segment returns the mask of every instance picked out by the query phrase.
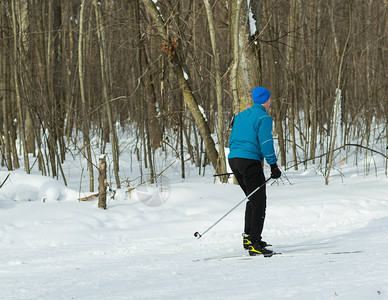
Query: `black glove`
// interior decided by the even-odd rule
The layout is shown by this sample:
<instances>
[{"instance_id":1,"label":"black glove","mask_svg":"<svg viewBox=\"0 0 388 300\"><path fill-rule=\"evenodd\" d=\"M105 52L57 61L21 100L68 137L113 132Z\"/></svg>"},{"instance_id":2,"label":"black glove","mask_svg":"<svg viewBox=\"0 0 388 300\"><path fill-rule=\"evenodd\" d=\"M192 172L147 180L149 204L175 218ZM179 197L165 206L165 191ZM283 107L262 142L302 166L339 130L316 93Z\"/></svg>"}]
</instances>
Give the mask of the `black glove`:
<instances>
[{"instance_id":1,"label":"black glove","mask_svg":"<svg viewBox=\"0 0 388 300\"><path fill-rule=\"evenodd\" d=\"M276 163L270 165L271 169L271 178L276 179L280 178L281 174L281 172L279 168Z\"/></svg>"}]
</instances>

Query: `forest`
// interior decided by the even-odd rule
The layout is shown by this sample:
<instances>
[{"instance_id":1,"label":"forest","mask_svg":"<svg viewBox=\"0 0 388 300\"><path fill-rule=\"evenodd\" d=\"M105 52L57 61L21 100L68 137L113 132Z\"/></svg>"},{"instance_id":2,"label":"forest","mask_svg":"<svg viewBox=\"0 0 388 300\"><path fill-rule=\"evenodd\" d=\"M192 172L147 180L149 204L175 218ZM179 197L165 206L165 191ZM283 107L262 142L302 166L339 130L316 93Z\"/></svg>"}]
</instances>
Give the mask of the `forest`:
<instances>
[{"instance_id":1,"label":"forest","mask_svg":"<svg viewBox=\"0 0 388 300\"><path fill-rule=\"evenodd\" d=\"M360 157L383 156L388 162L388 0L108 0L1 0L0 5L0 142L1 166L11 171L23 167L28 174L35 166L44 175L66 179L61 167L71 147L77 149L88 163L90 191L94 189L99 154L109 152L115 184L119 188L125 178L120 177L120 158L133 152L151 174L155 171L155 153L162 151L176 156L181 162L181 177L185 176L184 161L189 160L200 169L211 164L216 173L226 173L226 153L231 121L234 115L252 105L250 94L255 86L264 86L270 90L272 103L269 112L274 121L274 134L280 165L285 169L307 167L308 162L320 166L327 182L338 151L357 151Z\"/></svg>"}]
</instances>

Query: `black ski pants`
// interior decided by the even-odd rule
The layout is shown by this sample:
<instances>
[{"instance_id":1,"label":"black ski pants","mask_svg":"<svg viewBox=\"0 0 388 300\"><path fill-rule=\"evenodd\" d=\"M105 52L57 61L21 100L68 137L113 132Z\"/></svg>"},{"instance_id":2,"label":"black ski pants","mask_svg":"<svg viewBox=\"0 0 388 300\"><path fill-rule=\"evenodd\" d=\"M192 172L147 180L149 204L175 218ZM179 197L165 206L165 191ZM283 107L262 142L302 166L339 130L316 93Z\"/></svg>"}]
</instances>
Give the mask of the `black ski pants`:
<instances>
[{"instance_id":1,"label":"black ski pants","mask_svg":"<svg viewBox=\"0 0 388 300\"><path fill-rule=\"evenodd\" d=\"M229 158L229 164L235 176L235 177L247 197L248 195L265 182L265 178L261 161L241 158ZM244 232L249 235L251 240L253 243L261 241L262 237L261 236L263 229L266 210L266 187L265 185L254 193L249 199L246 205L245 216L245 223Z\"/></svg>"}]
</instances>

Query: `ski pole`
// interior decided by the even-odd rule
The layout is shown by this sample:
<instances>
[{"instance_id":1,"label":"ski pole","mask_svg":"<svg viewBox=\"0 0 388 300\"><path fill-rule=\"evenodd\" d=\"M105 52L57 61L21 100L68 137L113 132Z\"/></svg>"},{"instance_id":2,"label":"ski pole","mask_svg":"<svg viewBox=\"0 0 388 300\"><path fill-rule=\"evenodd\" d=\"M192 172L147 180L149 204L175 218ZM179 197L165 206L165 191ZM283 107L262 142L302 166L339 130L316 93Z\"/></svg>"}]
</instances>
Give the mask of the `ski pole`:
<instances>
[{"instance_id":1,"label":"ski pole","mask_svg":"<svg viewBox=\"0 0 388 300\"><path fill-rule=\"evenodd\" d=\"M228 175L232 175L234 173L225 173L221 174L217 174L213 175L213 177L222 176Z\"/></svg>"},{"instance_id":2,"label":"ski pole","mask_svg":"<svg viewBox=\"0 0 388 300\"><path fill-rule=\"evenodd\" d=\"M266 179L264 183L258 187L247 196L243 199L236 205L231 209L224 215L211 226L207 229L201 234L199 232L195 232L194 235L195 237L199 239L200 238L210 230L222 220L229 214L234 210L243 202L251 196L266 184L271 178L270 176L270 178Z\"/></svg>"}]
</instances>

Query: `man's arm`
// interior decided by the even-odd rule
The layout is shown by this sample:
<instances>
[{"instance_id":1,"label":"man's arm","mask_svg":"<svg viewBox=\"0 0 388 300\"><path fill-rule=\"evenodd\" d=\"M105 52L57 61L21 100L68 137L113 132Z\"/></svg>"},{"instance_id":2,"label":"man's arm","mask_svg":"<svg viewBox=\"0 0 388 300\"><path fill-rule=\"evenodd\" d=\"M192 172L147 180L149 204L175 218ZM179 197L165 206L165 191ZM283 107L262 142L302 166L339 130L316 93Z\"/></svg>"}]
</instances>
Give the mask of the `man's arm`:
<instances>
[{"instance_id":1,"label":"man's arm","mask_svg":"<svg viewBox=\"0 0 388 300\"><path fill-rule=\"evenodd\" d=\"M261 122L259 128L258 136L261 149L262 153L264 156L268 164L273 165L271 164L276 164L277 160L274 147L274 143L272 134L273 122L270 116L266 116L261 119Z\"/></svg>"}]
</instances>

